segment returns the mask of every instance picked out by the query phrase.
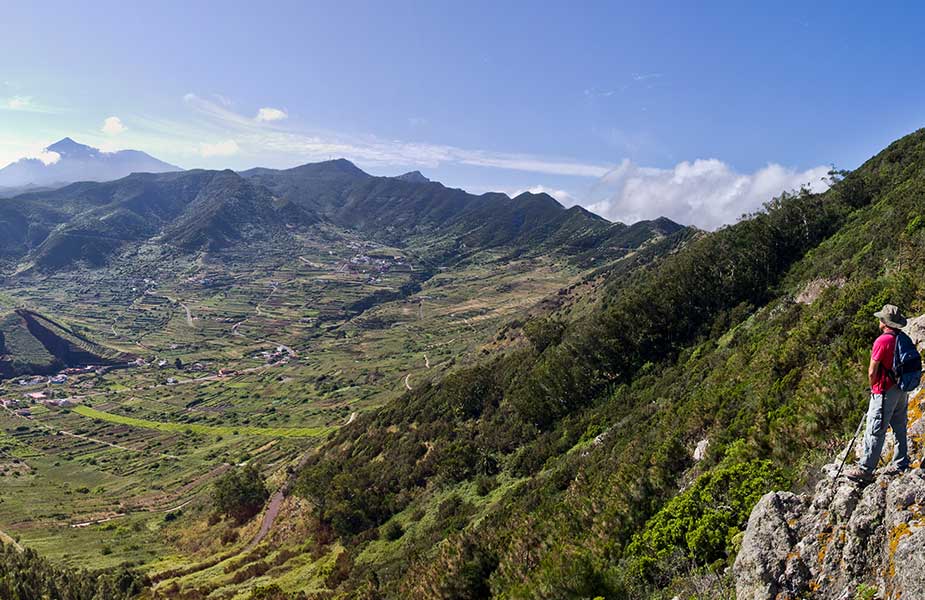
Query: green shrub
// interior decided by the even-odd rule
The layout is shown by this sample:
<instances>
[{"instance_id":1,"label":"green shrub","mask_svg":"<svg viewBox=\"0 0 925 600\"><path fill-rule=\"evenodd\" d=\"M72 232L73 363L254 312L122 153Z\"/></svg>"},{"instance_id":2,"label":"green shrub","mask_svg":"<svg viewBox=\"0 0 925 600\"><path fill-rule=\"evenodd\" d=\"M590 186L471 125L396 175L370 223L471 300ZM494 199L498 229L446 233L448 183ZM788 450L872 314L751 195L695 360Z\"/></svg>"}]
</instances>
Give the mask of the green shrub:
<instances>
[{"instance_id":1,"label":"green shrub","mask_svg":"<svg viewBox=\"0 0 925 600\"><path fill-rule=\"evenodd\" d=\"M269 493L260 474L253 465L231 470L224 474L215 482L212 495L213 504L218 512L230 517L240 524L248 520L260 511L269 496Z\"/></svg>"}]
</instances>

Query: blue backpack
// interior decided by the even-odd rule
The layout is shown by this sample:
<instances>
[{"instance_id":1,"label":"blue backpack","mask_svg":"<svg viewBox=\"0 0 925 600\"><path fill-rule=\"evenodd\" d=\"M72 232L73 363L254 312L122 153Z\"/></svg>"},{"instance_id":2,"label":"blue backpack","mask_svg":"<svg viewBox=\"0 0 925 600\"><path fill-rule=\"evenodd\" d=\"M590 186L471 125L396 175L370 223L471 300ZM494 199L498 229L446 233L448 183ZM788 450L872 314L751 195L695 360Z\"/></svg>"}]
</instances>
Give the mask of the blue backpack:
<instances>
[{"instance_id":1,"label":"blue backpack","mask_svg":"<svg viewBox=\"0 0 925 600\"><path fill-rule=\"evenodd\" d=\"M922 373L922 360L914 342L904 332L896 331L892 368L889 372L890 377L900 390L908 392L917 388L920 384Z\"/></svg>"}]
</instances>

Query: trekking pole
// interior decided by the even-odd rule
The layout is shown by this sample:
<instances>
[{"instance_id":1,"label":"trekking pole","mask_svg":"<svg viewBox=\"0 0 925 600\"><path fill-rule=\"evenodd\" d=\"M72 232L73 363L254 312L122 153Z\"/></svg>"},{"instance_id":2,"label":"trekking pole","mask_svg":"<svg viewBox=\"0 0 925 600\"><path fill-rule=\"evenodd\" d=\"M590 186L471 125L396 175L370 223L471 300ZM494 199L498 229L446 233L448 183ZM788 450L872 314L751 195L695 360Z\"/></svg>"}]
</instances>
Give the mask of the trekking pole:
<instances>
[{"instance_id":1,"label":"trekking pole","mask_svg":"<svg viewBox=\"0 0 925 600\"><path fill-rule=\"evenodd\" d=\"M843 457L840 465L838 469L834 478L837 482L839 476L842 471L848 456L849 456L859 434L866 421L866 412L865 414L858 426L858 427Z\"/></svg>"}]
</instances>

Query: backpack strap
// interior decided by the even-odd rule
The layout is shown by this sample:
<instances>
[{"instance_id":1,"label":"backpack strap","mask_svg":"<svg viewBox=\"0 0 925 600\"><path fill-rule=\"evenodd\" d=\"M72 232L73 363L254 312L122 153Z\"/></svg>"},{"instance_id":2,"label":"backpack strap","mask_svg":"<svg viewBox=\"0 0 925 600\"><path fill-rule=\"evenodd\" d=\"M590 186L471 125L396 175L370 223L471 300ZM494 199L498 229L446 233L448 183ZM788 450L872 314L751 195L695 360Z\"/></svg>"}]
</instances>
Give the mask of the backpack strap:
<instances>
[{"instance_id":1,"label":"backpack strap","mask_svg":"<svg viewBox=\"0 0 925 600\"><path fill-rule=\"evenodd\" d=\"M896 354L899 350L899 336L900 332L895 330L891 326L889 335L893 335L893 364L888 367L886 371L886 376L890 378L894 385L899 385L899 377L897 377L893 367L896 363Z\"/></svg>"},{"instance_id":2,"label":"backpack strap","mask_svg":"<svg viewBox=\"0 0 925 600\"><path fill-rule=\"evenodd\" d=\"M896 353L898 349L899 333L890 328L887 334L892 336L894 340L893 357L893 361L895 364L896 357ZM889 368L881 363L881 365L885 370L887 377L894 385L898 385L898 379L890 364Z\"/></svg>"}]
</instances>

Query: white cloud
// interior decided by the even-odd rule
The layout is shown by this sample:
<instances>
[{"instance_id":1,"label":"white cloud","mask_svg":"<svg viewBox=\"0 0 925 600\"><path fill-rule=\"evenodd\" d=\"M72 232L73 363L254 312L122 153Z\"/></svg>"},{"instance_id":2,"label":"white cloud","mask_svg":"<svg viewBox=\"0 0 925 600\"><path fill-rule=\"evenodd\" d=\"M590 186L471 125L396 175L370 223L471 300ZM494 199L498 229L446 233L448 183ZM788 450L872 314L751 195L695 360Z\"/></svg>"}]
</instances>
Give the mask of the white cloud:
<instances>
[{"instance_id":1,"label":"white cloud","mask_svg":"<svg viewBox=\"0 0 925 600\"><path fill-rule=\"evenodd\" d=\"M256 117L256 121L261 122L267 122L283 120L289 117L285 110L269 107L263 107L258 110Z\"/></svg>"},{"instance_id":2,"label":"white cloud","mask_svg":"<svg viewBox=\"0 0 925 600\"><path fill-rule=\"evenodd\" d=\"M34 113L54 114L62 112L62 109L48 106L36 101L32 96L20 95L12 95L0 100L0 110L7 110ZM3 86L11 90L14 88L9 83L5 83Z\"/></svg>"},{"instance_id":3,"label":"white cloud","mask_svg":"<svg viewBox=\"0 0 925 600\"><path fill-rule=\"evenodd\" d=\"M15 110L28 110L30 107L32 101L31 97L21 96L15 96L8 99L6 104L8 109Z\"/></svg>"},{"instance_id":4,"label":"white cloud","mask_svg":"<svg viewBox=\"0 0 925 600\"><path fill-rule=\"evenodd\" d=\"M767 201L785 191L796 189L805 184L815 191L823 191L828 186L822 180L830 168L821 166L801 171L772 163L750 174L738 173L725 163L716 159L699 159L692 162L684 161L669 169L645 168L626 160L598 181L585 207L609 219L628 223L665 216L680 223L693 225L709 230L734 222L744 214L757 210Z\"/></svg>"},{"instance_id":5,"label":"white cloud","mask_svg":"<svg viewBox=\"0 0 925 600\"><path fill-rule=\"evenodd\" d=\"M214 143L200 143L199 148L199 152L201 156L206 158L220 156L230 156L238 153L240 149L235 140L231 140L227 140Z\"/></svg>"},{"instance_id":6,"label":"white cloud","mask_svg":"<svg viewBox=\"0 0 925 600\"><path fill-rule=\"evenodd\" d=\"M108 135L117 135L126 131L127 129L118 116L110 116L105 119L102 126L101 131Z\"/></svg>"},{"instance_id":7,"label":"white cloud","mask_svg":"<svg viewBox=\"0 0 925 600\"><path fill-rule=\"evenodd\" d=\"M305 132L279 128L269 129L250 119L216 103L191 93L184 96L184 102L214 125L219 125L223 131L233 130L237 140L246 140L248 146L270 153L285 154L303 160L324 160L334 157L343 157L367 165L394 165L435 168L442 163L451 163L550 174L598 178L609 172L609 166L583 163L566 159L553 159L528 155L465 149L451 146L380 139L373 136L350 136L327 132Z\"/></svg>"},{"instance_id":8,"label":"white cloud","mask_svg":"<svg viewBox=\"0 0 925 600\"><path fill-rule=\"evenodd\" d=\"M32 156L26 158L36 158L41 161L47 166L55 163L59 161L61 157L57 152L52 151L42 150L41 152L37 153Z\"/></svg>"}]
</instances>

